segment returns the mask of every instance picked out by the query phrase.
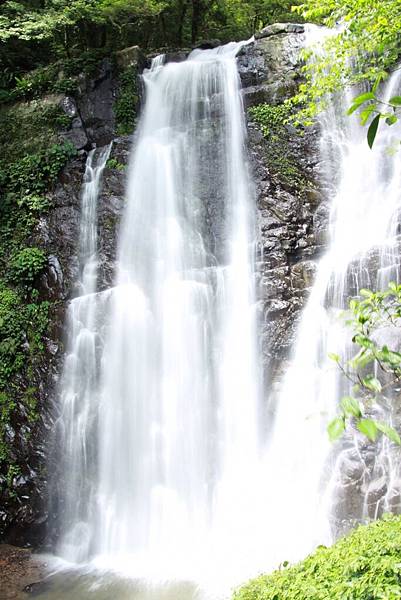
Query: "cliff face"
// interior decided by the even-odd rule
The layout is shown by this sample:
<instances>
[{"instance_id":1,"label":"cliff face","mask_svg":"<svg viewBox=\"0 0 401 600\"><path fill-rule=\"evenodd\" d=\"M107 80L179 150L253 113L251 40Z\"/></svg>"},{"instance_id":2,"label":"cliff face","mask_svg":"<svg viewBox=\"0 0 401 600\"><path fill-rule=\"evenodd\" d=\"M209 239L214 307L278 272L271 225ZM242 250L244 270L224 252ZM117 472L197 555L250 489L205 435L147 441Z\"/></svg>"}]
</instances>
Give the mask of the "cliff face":
<instances>
[{"instance_id":1,"label":"cliff face","mask_svg":"<svg viewBox=\"0 0 401 600\"><path fill-rule=\"evenodd\" d=\"M247 115L249 153L256 190L258 222L258 238L257 242L261 315L262 350L266 372L270 380L279 378L294 340L300 313L313 281L316 260L325 245L328 211L319 189L319 134L317 125L306 129L297 129L286 123L286 110L284 101L295 94L301 78L300 52L304 42L304 26L288 24L270 26L258 34L255 43L244 48L238 60ZM266 117L262 126L258 122L258 112L248 108L257 106L262 103L267 104Z\"/></svg>"},{"instance_id":2,"label":"cliff face","mask_svg":"<svg viewBox=\"0 0 401 600\"><path fill-rule=\"evenodd\" d=\"M32 235L33 241L47 252L48 263L39 285L41 296L51 302L50 323L43 358L34 375L38 391L38 420L29 426L22 417L15 421L14 438L10 438L16 463L20 466L18 473L0 493L0 535L9 542L40 544L49 525L47 514L48 465L46 455L55 456L47 444L57 420L57 386L63 358L65 334L64 320L67 303L73 296L78 267L78 243L81 188L87 150L94 145L101 146L113 142L112 153L104 174L104 185L99 199L100 289L110 286L113 278L117 233L124 202L125 171L133 139L121 126L126 102L132 119L132 104L140 93L140 84L136 77L145 63L136 47L119 53L116 65L104 60L95 79L81 78L78 92L73 96L62 96L59 104L70 119L70 125L63 135L76 146L79 154L64 169L50 196L50 208L40 219ZM247 115L249 158L255 184L258 220L257 235L258 284L260 312L261 346L266 374L271 378L278 378L292 343L299 315L313 278L315 260L324 245L328 208L322 203L318 188L318 136L315 127L301 132L286 124L283 115L283 101L295 92L301 76L299 54L303 41L302 26L280 25L267 28L258 35L256 41L242 49L238 61ZM269 128L263 128L251 108L262 104L268 104ZM169 55L168 60L182 60L186 55ZM58 465L49 467L54 473Z\"/></svg>"}]
</instances>

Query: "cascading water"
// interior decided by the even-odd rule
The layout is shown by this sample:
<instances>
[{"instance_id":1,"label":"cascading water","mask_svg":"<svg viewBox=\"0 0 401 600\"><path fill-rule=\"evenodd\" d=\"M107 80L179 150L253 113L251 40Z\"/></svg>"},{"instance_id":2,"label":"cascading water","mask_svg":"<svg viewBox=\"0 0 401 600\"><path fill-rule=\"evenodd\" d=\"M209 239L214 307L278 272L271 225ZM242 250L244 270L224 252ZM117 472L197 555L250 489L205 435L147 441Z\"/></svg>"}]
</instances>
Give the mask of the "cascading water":
<instances>
[{"instance_id":1,"label":"cascading water","mask_svg":"<svg viewBox=\"0 0 401 600\"><path fill-rule=\"evenodd\" d=\"M89 153L86 165L81 204L81 221L79 241L79 264L78 295L70 303L67 315L68 328L67 355L63 371L61 386L61 412L58 422L58 430L63 447L61 458L64 479L62 520L61 529L68 534L63 536L60 550L62 554L69 558L76 550L79 539L85 538L84 526L92 507L85 501L93 483L92 466L94 459L93 430L97 383L99 334L97 330L97 311L98 305L96 297L98 260L97 253L97 204L103 171L111 150L111 144L100 151L93 150Z\"/></svg>"},{"instance_id":2,"label":"cascading water","mask_svg":"<svg viewBox=\"0 0 401 600\"><path fill-rule=\"evenodd\" d=\"M330 543L346 518L362 519L394 504L394 482L400 478L398 457L386 441L373 462L368 463L361 438L349 437L332 447L325 428L346 388L327 354L348 352L349 335L338 315L361 287L380 286L399 275L396 238L400 205L401 170L396 157L385 152L389 144L388 131L379 137L372 152L367 146L365 130L344 115L352 97L337 98L321 119L322 182L332 200L329 249L318 264L314 286L302 316L293 361L281 387L270 440L261 440L260 380L256 339L253 245L254 232L252 194L246 164L243 115L235 57L240 45L232 44L215 50L194 51L185 62L164 64L159 56L144 76L146 100L129 172L126 209L121 229L115 287L101 294L96 294L95 213L83 210L81 296L70 303L70 349L64 372L60 428L64 433L66 483L59 554L68 560L120 571L140 580L193 580L223 590L251 575L277 566L281 561L302 558L319 543ZM380 478L385 480L386 492L373 508L368 487ZM388 97L398 91L400 75L394 73L384 92ZM190 598L192 593L181 588L170 597ZM100 176L105 154L93 172ZM310 44L318 29L311 28L307 37Z\"/></svg>"},{"instance_id":3,"label":"cascading water","mask_svg":"<svg viewBox=\"0 0 401 600\"><path fill-rule=\"evenodd\" d=\"M120 233L116 285L107 292L108 314L105 320L104 343L100 363L97 330L85 325L87 307L76 331L75 313L71 322L74 350L68 358L62 396L68 490L60 553L74 562L92 561L103 567L124 570L134 577L225 580L225 570L239 579L255 571L255 542L260 536L260 519L249 507L262 502L254 488L258 479L260 377L257 353L254 286L254 207L246 160L244 118L235 57L242 44L230 44L215 50L194 51L185 62L163 65L159 57L145 74L146 100L128 176L127 205ZM77 377L76 364L78 357L88 368ZM80 297L72 305L72 311L82 310ZM88 292L96 305L95 287Z\"/></svg>"},{"instance_id":4,"label":"cascading water","mask_svg":"<svg viewBox=\"0 0 401 600\"><path fill-rule=\"evenodd\" d=\"M270 531L274 540L273 565L282 559L294 560L302 558L318 544L329 544L347 523L360 520L368 515L365 493L371 483L381 477L390 488L395 479L394 469L399 469L399 462L385 439L380 452L362 452L369 445L362 436L355 434L334 445L329 443L326 428L337 409L339 399L349 392L340 372L327 355L332 352L346 358L350 351L350 331L345 328L341 313L347 306L349 298L357 295L362 287L380 288L391 280L398 281L400 272L400 262L396 237L401 205L401 169L398 155L387 151L392 143L401 137L400 129L381 131L373 149L369 149L366 139L366 129L345 114L353 97L351 92L334 100L321 119L321 158L323 187L332 198L329 229L330 239L328 251L318 263L314 284L302 316L292 363L286 375L278 398L273 432L266 459L266 471L277 492L271 499L268 513L275 515ZM383 98L389 98L400 90L401 76L397 70L382 91ZM327 35L326 31L308 27L307 44L312 44ZM387 504L382 497L379 514ZM370 510L370 516L377 516L378 510Z\"/></svg>"}]
</instances>

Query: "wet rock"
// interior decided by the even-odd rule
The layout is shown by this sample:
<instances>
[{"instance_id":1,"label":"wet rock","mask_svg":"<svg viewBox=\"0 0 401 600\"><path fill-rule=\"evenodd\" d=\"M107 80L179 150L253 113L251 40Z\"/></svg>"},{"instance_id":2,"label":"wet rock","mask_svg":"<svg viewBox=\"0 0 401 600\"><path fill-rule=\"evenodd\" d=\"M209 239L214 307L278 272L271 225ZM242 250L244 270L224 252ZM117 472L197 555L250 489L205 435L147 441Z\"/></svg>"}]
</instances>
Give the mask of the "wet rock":
<instances>
[{"instance_id":1,"label":"wet rock","mask_svg":"<svg viewBox=\"0 0 401 600\"><path fill-rule=\"evenodd\" d=\"M116 59L117 64L120 69L125 69L129 67L136 67L138 64L143 65L146 59L140 47L138 46L133 46L122 50L115 53Z\"/></svg>"},{"instance_id":2,"label":"wet rock","mask_svg":"<svg viewBox=\"0 0 401 600\"><path fill-rule=\"evenodd\" d=\"M278 23L267 26L260 31L255 34L255 39L260 39L269 37L275 35L282 34L293 33L297 34L304 33L305 29L304 25L300 24L286 23Z\"/></svg>"}]
</instances>

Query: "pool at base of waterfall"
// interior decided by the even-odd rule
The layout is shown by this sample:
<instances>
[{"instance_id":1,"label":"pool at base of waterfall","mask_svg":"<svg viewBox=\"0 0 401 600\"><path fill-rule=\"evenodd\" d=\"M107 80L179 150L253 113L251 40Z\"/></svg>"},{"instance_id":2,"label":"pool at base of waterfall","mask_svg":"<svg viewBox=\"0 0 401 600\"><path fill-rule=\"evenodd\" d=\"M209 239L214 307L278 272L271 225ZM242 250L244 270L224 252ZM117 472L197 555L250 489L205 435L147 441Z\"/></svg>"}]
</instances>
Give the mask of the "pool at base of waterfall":
<instances>
[{"instance_id":1,"label":"pool at base of waterfall","mask_svg":"<svg viewBox=\"0 0 401 600\"><path fill-rule=\"evenodd\" d=\"M47 600L101 600L224 600L232 595L227 588L224 592L211 589L206 589L190 581L168 581L150 582L123 577L117 574L108 572L100 572L96 570L78 569L69 570L61 569L51 573L42 581L32 586L30 593L31 597Z\"/></svg>"}]
</instances>

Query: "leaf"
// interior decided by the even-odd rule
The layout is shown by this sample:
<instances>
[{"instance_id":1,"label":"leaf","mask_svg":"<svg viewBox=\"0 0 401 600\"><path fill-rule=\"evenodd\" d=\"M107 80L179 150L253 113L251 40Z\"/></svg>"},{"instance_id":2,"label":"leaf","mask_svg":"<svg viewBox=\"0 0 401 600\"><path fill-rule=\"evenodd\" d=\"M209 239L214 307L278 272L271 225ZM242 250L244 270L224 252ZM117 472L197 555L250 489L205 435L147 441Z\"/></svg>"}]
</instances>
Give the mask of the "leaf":
<instances>
[{"instance_id":1,"label":"leaf","mask_svg":"<svg viewBox=\"0 0 401 600\"><path fill-rule=\"evenodd\" d=\"M368 337L361 334L357 334L353 337L352 341L360 346L364 348L368 348L369 349L374 348L375 345L373 341L368 338Z\"/></svg>"},{"instance_id":2,"label":"leaf","mask_svg":"<svg viewBox=\"0 0 401 600\"><path fill-rule=\"evenodd\" d=\"M368 93L364 93L354 98L352 102L354 104L358 104L360 105L367 101L375 99L375 94L372 92L366 92Z\"/></svg>"},{"instance_id":3,"label":"leaf","mask_svg":"<svg viewBox=\"0 0 401 600\"><path fill-rule=\"evenodd\" d=\"M379 392L383 389L379 380L373 376L368 376L362 380L364 386L370 390L375 392Z\"/></svg>"},{"instance_id":4,"label":"leaf","mask_svg":"<svg viewBox=\"0 0 401 600\"><path fill-rule=\"evenodd\" d=\"M364 126L367 122L373 112L377 111L377 105L375 104L370 104L365 108L361 111L360 116L361 120L361 124Z\"/></svg>"},{"instance_id":5,"label":"leaf","mask_svg":"<svg viewBox=\"0 0 401 600\"><path fill-rule=\"evenodd\" d=\"M335 361L333 362L339 363L340 361L340 356L334 353L328 353L328 357L329 359Z\"/></svg>"},{"instance_id":6,"label":"leaf","mask_svg":"<svg viewBox=\"0 0 401 600\"><path fill-rule=\"evenodd\" d=\"M345 422L344 417L337 417L331 421L328 426L327 429L330 441L333 442L340 438L345 430Z\"/></svg>"},{"instance_id":7,"label":"leaf","mask_svg":"<svg viewBox=\"0 0 401 600\"><path fill-rule=\"evenodd\" d=\"M378 432L377 425L373 420L369 419L362 419L357 423L357 427L360 432L364 435L371 441L376 441Z\"/></svg>"},{"instance_id":8,"label":"leaf","mask_svg":"<svg viewBox=\"0 0 401 600\"><path fill-rule=\"evenodd\" d=\"M373 92L369 92L361 95L353 99L352 103L350 107L347 112L347 115L350 115L354 113L361 105L370 100L374 100L375 96Z\"/></svg>"},{"instance_id":9,"label":"leaf","mask_svg":"<svg viewBox=\"0 0 401 600\"><path fill-rule=\"evenodd\" d=\"M384 73L379 73L372 88L372 92L376 92L380 84L384 77Z\"/></svg>"},{"instance_id":10,"label":"leaf","mask_svg":"<svg viewBox=\"0 0 401 600\"><path fill-rule=\"evenodd\" d=\"M374 118L371 123L368 130L367 137L369 147L372 149L373 145L377 132L381 115L379 114L374 117Z\"/></svg>"},{"instance_id":11,"label":"leaf","mask_svg":"<svg viewBox=\"0 0 401 600\"><path fill-rule=\"evenodd\" d=\"M391 115L387 117L385 121L387 125L391 126L391 125L395 124L398 120L398 117L395 115Z\"/></svg>"},{"instance_id":12,"label":"leaf","mask_svg":"<svg viewBox=\"0 0 401 600\"><path fill-rule=\"evenodd\" d=\"M391 441L397 444L397 445L401 445L401 439L399 435L395 429L388 425L384 423L378 422L376 422L377 429L383 433Z\"/></svg>"},{"instance_id":13,"label":"leaf","mask_svg":"<svg viewBox=\"0 0 401 600\"><path fill-rule=\"evenodd\" d=\"M389 100L389 104L396 106L401 106L401 96L394 96Z\"/></svg>"},{"instance_id":14,"label":"leaf","mask_svg":"<svg viewBox=\"0 0 401 600\"><path fill-rule=\"evenodd\" d=\"M342 398L341 403L341 407L344 412L345 416L353 416L357 418L361 417L362 415L359 402L355 398L348 396Z\"/></svg>"}]
</instances>

